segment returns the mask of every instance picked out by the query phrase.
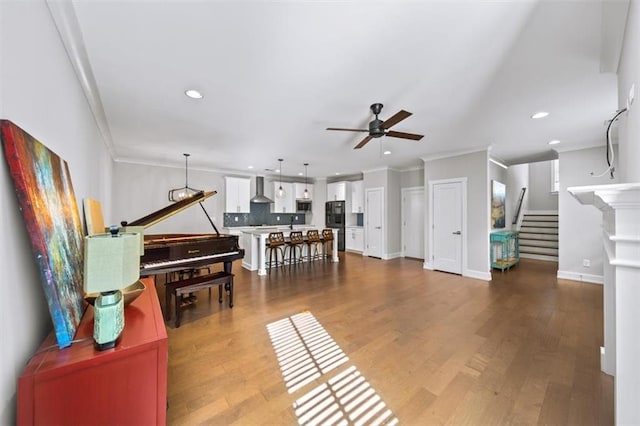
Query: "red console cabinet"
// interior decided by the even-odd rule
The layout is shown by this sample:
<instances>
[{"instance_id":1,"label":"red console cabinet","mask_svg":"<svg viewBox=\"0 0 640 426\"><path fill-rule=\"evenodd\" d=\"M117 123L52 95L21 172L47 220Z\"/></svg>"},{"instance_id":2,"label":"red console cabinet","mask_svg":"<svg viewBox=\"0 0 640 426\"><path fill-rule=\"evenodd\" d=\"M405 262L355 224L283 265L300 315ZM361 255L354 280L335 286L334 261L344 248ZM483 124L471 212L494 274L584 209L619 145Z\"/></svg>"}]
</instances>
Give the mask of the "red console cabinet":
<instances>
[{"instance_id":1,"label":"red console cabinet","mask_svg":"<svg viewBox=\"0 0 640 426\"><path fill-rule=\"evenodd\" d=\"M168 340L162 313L152 279L145 279L147 288L138 298L125 308L125 327L116 348L99 352L94 349L92 336L93 332L93 308L89 306L80 324L74 340L86 339L60 350L52 332L31 359L18 380L17 425L41 425L45 424L84 425L96 424L105 425L162 425L166 424Z\"/></svg>"}]
</instances>

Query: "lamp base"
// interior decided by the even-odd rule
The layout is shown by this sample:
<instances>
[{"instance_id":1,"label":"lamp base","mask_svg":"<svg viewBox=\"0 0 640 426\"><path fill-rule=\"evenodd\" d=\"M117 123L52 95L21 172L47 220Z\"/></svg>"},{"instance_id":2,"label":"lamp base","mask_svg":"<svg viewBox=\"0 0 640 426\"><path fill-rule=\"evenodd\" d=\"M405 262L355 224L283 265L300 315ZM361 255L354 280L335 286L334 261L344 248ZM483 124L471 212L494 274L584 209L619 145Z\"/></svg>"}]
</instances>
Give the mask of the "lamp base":
<instances>
[{"instance_id":1,"label":"lamp base","mask_svg":"<svg viewBox=\"0 0 640 426\"><path fill-rule=\"evenodd\" d=\"M124 327L124 301L122 293L119 289L115 291L103 292L95 299L94 308L94 339L96 350L105 350L115 347Z\"/></svg>"}]
</instances>

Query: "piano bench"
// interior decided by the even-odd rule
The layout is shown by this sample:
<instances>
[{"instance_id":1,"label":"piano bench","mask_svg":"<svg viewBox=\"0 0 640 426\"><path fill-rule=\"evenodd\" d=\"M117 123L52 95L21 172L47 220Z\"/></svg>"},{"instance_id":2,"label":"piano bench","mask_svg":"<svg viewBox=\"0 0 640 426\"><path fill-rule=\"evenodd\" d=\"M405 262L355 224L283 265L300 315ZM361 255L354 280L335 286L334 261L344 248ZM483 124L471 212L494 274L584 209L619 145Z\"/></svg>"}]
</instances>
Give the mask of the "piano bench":
<instances>
[{"instance_id":1,"label":"piano bench","mask_svg":"<svg viewBox=\"0 0 640 426\"><path fill-rule=\"evenodd\" d=\"M177 328L180 326L182 309L180 301L182 295L205 289L209 289L216 285L218 286L219 298L219 303L222 303L222 285L229 295L229 307L233 308L233 280L234 274L221 271L212 274L171 282L165 284L165 293L166 297L165 316L167 321L170 320L171 314L170 305L171 307L171 296L173 295L175 303L175 310L176 314L175 327Z\"/></svg>"}]
</instances>

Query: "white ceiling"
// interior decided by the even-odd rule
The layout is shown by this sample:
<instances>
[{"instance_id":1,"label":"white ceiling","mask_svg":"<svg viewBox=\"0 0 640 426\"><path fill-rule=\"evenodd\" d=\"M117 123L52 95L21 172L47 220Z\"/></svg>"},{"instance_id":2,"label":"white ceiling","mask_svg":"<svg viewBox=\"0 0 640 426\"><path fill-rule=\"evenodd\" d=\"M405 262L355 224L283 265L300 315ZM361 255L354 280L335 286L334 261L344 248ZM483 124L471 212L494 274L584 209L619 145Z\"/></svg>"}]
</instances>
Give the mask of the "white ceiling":
<instances>
[{"instance_id":1,"label":"white ceiling","mask_svg":"<svg viewBox=\"0 0 640 426\"><path fill-rule=\"evenodd\" d=\"M69 52L83 76L86 91L116 160L184 167L183 152L191 153L189 167L263 174L264 169L277 169L277 158L284 158L283 174L293 176L304 170L303 163L309 162L308 177L334 176L387 167L406 169L421 166L421 158L491 146L491 155L509 164L555 157L548 141L560 138L560 149L604 145L605 123L617 109L616 74L601 72L601 57L618 58L621 37L605 37L606 30L624 31L625 13L603 20L603 2L594 0L552 1L329 1L150 1L78 1L64 8L48 3ZM379 117L384 120L403 108L414 114L392 129L426 135L420 142L388 137L373 140L361 150L352 149L365 134L325 131L326 127L366 128L372 117L368 107L376 101L385 105ZM191 100L183 94L190 87L204 92L203 100ZM532 120L529 115L542 109L551 113L546 119ZM72 30L65 36L61 21ZM393 152L382 156L382 149Z\"/></svg>"}]
</instances>

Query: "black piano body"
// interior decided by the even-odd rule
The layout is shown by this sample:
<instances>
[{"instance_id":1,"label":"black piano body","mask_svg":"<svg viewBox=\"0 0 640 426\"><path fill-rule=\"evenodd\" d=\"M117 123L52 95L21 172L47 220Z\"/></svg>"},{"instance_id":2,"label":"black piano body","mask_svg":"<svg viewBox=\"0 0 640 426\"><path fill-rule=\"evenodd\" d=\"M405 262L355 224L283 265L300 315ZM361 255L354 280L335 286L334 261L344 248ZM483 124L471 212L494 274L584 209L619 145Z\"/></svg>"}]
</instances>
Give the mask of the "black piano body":
<instances>
[{"instance_id":1,"label":"black piano body","mask_svg":"<svg viewBox=\"0 0 640 426\"><path fill-rule=\"evenodd\" d=\"M141 268L140 275L145 276L178 271L188 269L194 269L201 268L214 263L224 263L224 271L231 274L231 266L233 261L244 257L244 250L239 248L238 241L238 236L219 234L158 234L144 236L144 254L141 258Z\"/></svg>"},{"instance_id":2,"label":"black piano body","mask_svg":"<svg viewBox=\"0 0 640 426\"><path fill-rule=\"evenodd\" d=\"M232 261L244 258L244 250L239 248L238 236L220 234L201 204L203 210L215 230L215 234L148 234L144 233L144 253L140 260L140 276L147 276L184 270L202 268L215 263L223 263L225 272L231 273ZM201 191L189 198L179 201L132 222L122 222L123 227L141 227L145 229L183 210L203 201L207 198L216 194L216 191L206 192Z\"/></svg>"}]
</instances>

